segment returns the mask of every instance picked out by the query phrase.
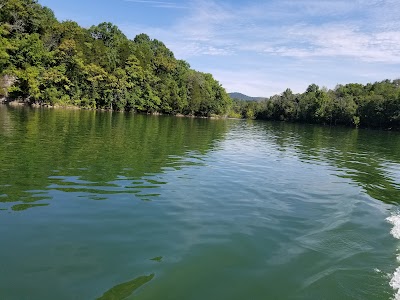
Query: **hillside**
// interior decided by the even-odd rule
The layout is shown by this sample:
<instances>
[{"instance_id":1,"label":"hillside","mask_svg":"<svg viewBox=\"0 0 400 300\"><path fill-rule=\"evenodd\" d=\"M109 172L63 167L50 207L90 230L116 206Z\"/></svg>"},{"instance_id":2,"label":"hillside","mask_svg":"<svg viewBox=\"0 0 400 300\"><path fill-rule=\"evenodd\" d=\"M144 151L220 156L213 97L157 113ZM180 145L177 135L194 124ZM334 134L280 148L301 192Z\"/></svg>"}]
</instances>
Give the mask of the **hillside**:
<instances>
[{"instance_id":1,"label":"hillside","mask_svg":"<svg viewBox=\"0 0 400 300\"><path fill-rule=\"evenodd\" d=\"M246 101L260 101L266 99L262 97L252 97L238 92L234 92L232 93L228 93L229 96L233 99L241 100Z\"/></svg>"},{"instance_id":2,"label":"hillside","mask_svg":"<svg viewBox=\"0 0 400 300\"><path fill-rule=\"evenodd\" d=\"M90 108L135 111L149 113L179 114L205 116L227 114L231 105L231 100L222 86L211 75L192 70L187 62L175 58L173 53L160 41L140 32L132 41L115 25L105 22L86 29L71 21L59 22L49 8L41 6L36 0L15 0L7 1L0 5L0 83L0 98L20 99L30 104L71 105ZM6 82L13 82L12 87Z\"/></svg>"}]
</instances>

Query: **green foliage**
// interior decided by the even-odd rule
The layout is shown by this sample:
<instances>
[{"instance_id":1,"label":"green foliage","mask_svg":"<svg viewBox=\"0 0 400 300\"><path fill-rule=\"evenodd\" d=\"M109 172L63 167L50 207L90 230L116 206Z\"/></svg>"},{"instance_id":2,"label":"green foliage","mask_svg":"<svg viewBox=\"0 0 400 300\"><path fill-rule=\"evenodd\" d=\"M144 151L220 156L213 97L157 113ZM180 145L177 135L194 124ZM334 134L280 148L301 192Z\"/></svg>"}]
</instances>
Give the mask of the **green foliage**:
<instances>
[{"instance_id":1,"label":"green foliage","mask_svg":"<svg viewBox=\"0 0 400 300\"><path fill-rule=\"evenodd\" d=\"M384 80L384 81L366 85L356 84L339 85L333 90L321 89L315 84L310 85L304 93L295 95L288 89L280 95L273 96L261 103L256 113L257 119L278 120L283 120L297 122L319 123L324 124L335 125L339 124L358 127L365 127L388 128L400 129L400 80Z\"/></svg>"},{"instance_id":2,"label":"green foliage","mask_svg":"<svg viewBox=\"0 0 400 300\"><path fill-rule=\"evenodd\" d=\"M8 38L9 32L8 25L7 27L5 24L1 24L3 25L0 25L0 72L6 68L9 64L9 60L10 56L8 52L9 51L14 48L13 47Z\"/></svg>"},{"instance_id":3,"label":"green foliage","mask_svg":"<svg viewBox=\"0 0 400 300\"><path fill-rule=\"evenodd\" d=\"M87 29L81 27L73 21L58 22L50 9L43 7L34 0L7 0L0 8L0 75L11 75L17 78L13 86L8 89L10 96L24 99L32 103L79 105L83 107L119 110L131 110L149 113L186 114L204 116L227 114L232 102L222 87L211 75L193 71L186 62L176 60L173 53L161 42L142 33L130 41L114 24L105 22Z\"/></svg>"},{"instance_id":4,"label":"green foliage","mask_svg":"<svg viewBox=\"0 0 400 300\"><path fill-rule=\"evenodd\" d=\"M232 104L228 114L229 117L234 118L242 118L253 119L255 118L257 114L261 114L261 112L268 112L262 107L262 103L254 101L248 101L236 99L232 99Z\"/></svg>"},{"instance_id":5,"label":"green foliage","mask_svg":"<svg viewBox=\"0 0 400 300\"><path fill-rule=\"evenodd\" d=\"M339 124L365 127L400 128L400 80L388 80L365 85L352 83L338 86L333 90L327 90L312 83L303 94L295 94L289 89L262 102L231 100L225 90L211 75L192 70L187 62L176 59L171 51L161 42L143 33L137 35L133 40L129 40L116 25L105 22L87 29L81 27L73 21L58 22L50 9L43 7L35 0L7 0L0 3L0 80L6 75L16 78L11 87L2 88L0 94L24 99L31 103L40 103L54 105L72 104L90 108L137 111L147 113L183 114L199 116L227 115L234 117L316 123L334 125Z\"/></svg>"}]
</instances>

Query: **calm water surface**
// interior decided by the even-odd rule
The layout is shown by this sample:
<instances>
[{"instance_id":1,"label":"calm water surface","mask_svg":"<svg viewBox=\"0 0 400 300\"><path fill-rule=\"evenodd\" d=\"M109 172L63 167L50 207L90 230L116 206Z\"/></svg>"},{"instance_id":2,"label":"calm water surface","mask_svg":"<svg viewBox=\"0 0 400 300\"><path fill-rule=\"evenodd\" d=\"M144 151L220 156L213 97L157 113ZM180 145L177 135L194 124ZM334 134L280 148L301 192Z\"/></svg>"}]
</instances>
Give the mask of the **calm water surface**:
<instances>
[{"instance_id":1,"label":"calm water surface","mask_svg":"<svg viewBox=\"0 0 400 300\"><path fill-rule=\"evenodd\" d=\"M394 299L400 284L400 264L396 258L400 244L400 218L397 211L400 198L400 133L392 132L235 120L208 120L85 111L51 110L0 107L0 299L324 299Z\"/></svg>"}]
</instances>

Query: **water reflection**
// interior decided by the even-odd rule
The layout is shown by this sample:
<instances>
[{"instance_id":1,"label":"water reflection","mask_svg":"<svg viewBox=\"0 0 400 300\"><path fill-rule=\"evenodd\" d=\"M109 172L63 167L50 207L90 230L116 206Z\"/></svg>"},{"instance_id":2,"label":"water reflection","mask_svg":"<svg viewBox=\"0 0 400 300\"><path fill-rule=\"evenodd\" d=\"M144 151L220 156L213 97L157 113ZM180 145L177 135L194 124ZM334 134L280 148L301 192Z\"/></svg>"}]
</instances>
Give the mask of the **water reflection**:
<instances>
[{"instance_id":1,"label":"water reflection","mask_svg":"<svg viewBox=\"0 0 400 300\"><path fill-rule=\"evenodd\" d=\"M136 278L132 280L115 286L106 292L99 298L96 299L98 300L121 300L126 298L131 295L136 290L153 279L155 274L151 274L147 276L141 276Z\"/></svg>"},{"instance_id":2,"label":"water reflection","mask_svg":"<svg viewBox=\"0 0 400 300\"><path fill-rule=\"evenodd\" d=\"M197 119L157 117L127 114L89 111L44 110L33 110L26 108L10 108L3 106L0 109L2 120L0 134L0 181L1 185L0 190L0 203L17 202L30 203L47 198L55 190L70 193L83 193L91 199L100 200L107 199L107 195L116 194L130 194L147 201L159 196L159 187L167 183L158 175L168 171L179 170L187 166L202 165L201 156L212 149L218 140L222 139L227 129L226 122ZM32 190L41 190L45 198L40 198L30 192Z\"/></svg>"},{"instance_id":3,"label":"water reflection","mask_svg":"<svg viewBox=\"0 0 400 300\"><path fill-rule=\"evenodd\" d=\"M204 165L204 154L213 150L227 133L245 136L237 150L250 152L257 148L267 148L277 155L298 157L304 163L332 165L332 173L341 178L348 179L359 185L372 197L388 203L399 202L400 178L400 133L285 123L281 122L233 122L234 126L224 121L118 114L91 111L35 110L24 108L8 108L3 105L0 109L1 122L0 135L0 204L20 202L28 204L38 201L51 199L54 190L70 193L76 193L94 200L107 200L109 195L130 195L141 200L150 201L160 196L162 186L168 183L160 174L184 168Z\"/></svg>"},{"instance_id":4,"label":"water reflection","mask_svg":"<svg viewBox=\"0 0 400 300\"><path fill-rule=\"evenodd\" d=\"M2 276L0 282L1 297L8 299L21 299L33 297L40 299L92 299L103 294L101 299L132 297L144 299L208 299L217 296L224 299L322 299L328 294L334 298L388 299L392 293L387 279L377 273L375 267L385 274L393 272L396 248L389 234L390 225L385 222L390 206L373 198L394 204L399 198L399 134L393 133L292 124L259 122L198 120L78 111L63 111L14 109L6 112L12 130L0 131L0 209L8 208L7 212L0 211L0 232L6 247L0 247ZM149 274L118 285L103 293L112 286L132 276L132 269L137 274ZM153 280L146 287L140 284ZM141 285L141 292L133 293Z\"/></svg>"},{"instance_id":5,"label":"water reflection","mask_svg":"<svg viewBox=\"0 0 400 300\"><path fill-rule=\"evenodd\" d=\"M273 143L275 150L298 157L303 163L319 164L319 163L332 166L332 173L341 178L350 179L364 189L372 198L380 200L386 203L398 203L400 199L400 151L400 133L370 130L361 130L337 127L328 127L313 125L261 122L254 126L258 132L262 127L267 141Z\"/></svg>"},{"instance_id":6,"label":"water reflection","mask_svg":"<svg viewBox=\"0 0 400 300\"><path fill-rule=\"evenodd\" d=\"M10 208L14 211L21 211L29 209L29 208L38 207L48 206L50 204L16 204L18 205L14 205Z\"/></svg>"},{"instance_id":7,"label":"water reflection","mask_svg":"<svg viewBox=\"0 0 400 300\"><path fill-rule=\"evenodd\" d=\"M155 257L151 259L150 260L158 262L161 262L163 258L162 256L157 256L159 257Z\"/></svg>"}]
</instances>

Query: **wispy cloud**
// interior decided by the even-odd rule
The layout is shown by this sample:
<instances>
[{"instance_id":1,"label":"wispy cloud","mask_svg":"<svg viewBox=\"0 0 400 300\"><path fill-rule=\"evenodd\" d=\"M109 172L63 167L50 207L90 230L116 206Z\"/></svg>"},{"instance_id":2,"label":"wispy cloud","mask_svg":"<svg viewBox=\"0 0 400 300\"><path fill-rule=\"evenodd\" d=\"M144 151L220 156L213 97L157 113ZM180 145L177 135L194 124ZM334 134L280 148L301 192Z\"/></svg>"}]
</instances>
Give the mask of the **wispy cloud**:
<instances>
[{"instance_id":1,"label":"wispy cloud","mask_svg":"<svg viewBox=\"0 0 400 300\"><path fill-rule=\"evenodd\" d=\"M120 24L123 30L135 34L143 32L163 41L172 49L178 58L185 59L195 66L207 72L212 72L230 90L247 91L260 96L264 87L264 94L276 93L276 87L287 86L304 87L305 83L319 81L327 85L333 85L345 78L352 80L349 75L362 81L384 79L397 73L393 70L400 68L400 20L398 16L400 5L399 0L357 0L353 1L337 0L288 0L246 3L208 0L198 0L185 4L186 11L168 27L141 27L137 24ZM139 0L124 0L154 6L179 6L179 3ZM294 70L293 65L298 63L304 71ZM322 69L324 65L330 67L329 74ZM358 69L349 71L351 65ZM294 75L302 78L297 80Z\"/></svg>"},{"instance_id":2,"label":"wispy cloud","mask_svg":"<svg viewBox=\"0 0 400 300\"><path fill-rule=\"evenodd\" d=\"M350 24L327 24L322 26L306 25L297 25L281 30L288 37L285 43L264 49L263 51L270 54L302 58L317 57L328 57L332 58L348 57L367 62L400 63L400 31L388 31L364 32L358 27Z\"/></svg>"},{"instance_id":3,"label":"wispy cloud","mask_svg":"<svg viewBox=\"0 0 400 300\"><path fill-rule=\"evenodd\" d=\"M284 15L294 9L299 16L310 15L314 16L341 14L347 15L359 9L360 4L349 3L345 1L326 1L302 0L297 2L289 1L273 2L268 5L271 10L263 10L257 6L235 7L210 1L197 1L191 8L189 14L176 22L171 29L180 42L196 44L192 47L185 48L196 50L187 53L186 57L202 55L210 55L209 49L216 49L220 51L211 51L211 55L235 53L243 50L261 52L277 55L299 57L336 57L345 56L367 61L385 61L392 62L398 56L400 49L400 44L396 43L399 32L393 30L396 21L388 20L387 27L391 21L390 30L377 30L370 32L362 32L363 23L355 19L346 18L342 21L328 19L325 23L320 21L316 24L308 23L300 18L288 24L284 21L274 24L268 21L271 13L275 18L281 9ZM259 48L259 44L265 44L264 48ZM259 16L262 10L264 17ZM172 45L177 43L171 40ZM203 52L198 50L203 48Z\"/></svg>"}]
</instances>

